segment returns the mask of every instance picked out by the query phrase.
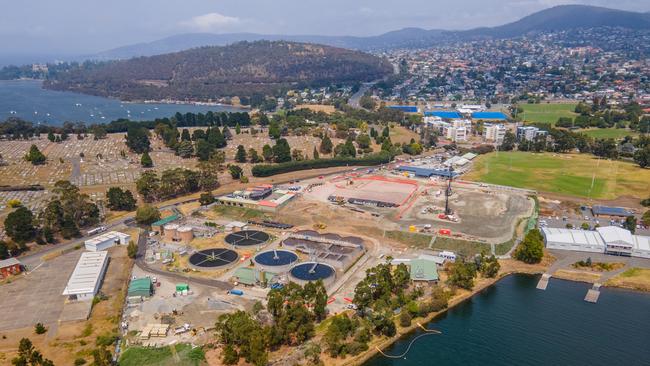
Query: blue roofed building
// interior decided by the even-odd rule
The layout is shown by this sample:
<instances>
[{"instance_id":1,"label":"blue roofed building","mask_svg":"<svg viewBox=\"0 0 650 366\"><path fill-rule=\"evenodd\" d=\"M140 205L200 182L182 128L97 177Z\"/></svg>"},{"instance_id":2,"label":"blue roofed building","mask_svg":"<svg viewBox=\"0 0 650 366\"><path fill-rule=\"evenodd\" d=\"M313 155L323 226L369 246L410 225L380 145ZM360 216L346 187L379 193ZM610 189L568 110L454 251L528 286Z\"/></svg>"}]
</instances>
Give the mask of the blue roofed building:
<instances>
[{"instance_id":1,"label":"blue roofed building","mask_svg":"<svg viewBox=\"0 0 650 366\"><path fill-rule=\"evenodd\" d=\"M455 111L425 111L424 114L426 116L434 116L446 119L458 119L462 117L461 114Z\"/></svg>"},{"instance_id":2,"label":"blue roofed building","mask_svg":"<svg viewBox=\"0 0 650 366\"><path fill-rule=\"evenodd\" d=\"M471 115L472 119L494 120L507 120L507 116L504 113L496 111L486 111L484 112L473 112Z\"/></svg>"},{"instance_id":3,"label":"blue roofed building","mask_svg":"<svg viewBox=\"0 0 650 366\"><path fill-rule=\"evenodd\" d=\"M633 215L631 212L621 207L599 206L597 205L592 207L591 211L594 216L604 216L621 217L625 217Z\"/></svg>"},{"instance_id":4,"label":"blue roofed building","mask_svg":"<svg viewBox=\"0 0 650 366\"><path fill-rule=\"evenodd\" d=\"M399 105L390 105L392 106L388 106L388 108L393 109L399 110L406 113L416 113L419 111L418 110L417 106Z\"/></svg>"},{"instance_id":5,"label":"blue roofed building","mask_svg":"<svg viewBox=\"0 0 650 366\"><path fill-rule=\"evenodd\" d=\"M449 171L444 169L436 169L420 167L412 166L399 166L395 169L398 171L410 173L414 174L416 177L420 177L429 178L433 176L438 176L447 178L448 176L455 177L459 174L458 173Z\"/></svg>"}]
</instances>

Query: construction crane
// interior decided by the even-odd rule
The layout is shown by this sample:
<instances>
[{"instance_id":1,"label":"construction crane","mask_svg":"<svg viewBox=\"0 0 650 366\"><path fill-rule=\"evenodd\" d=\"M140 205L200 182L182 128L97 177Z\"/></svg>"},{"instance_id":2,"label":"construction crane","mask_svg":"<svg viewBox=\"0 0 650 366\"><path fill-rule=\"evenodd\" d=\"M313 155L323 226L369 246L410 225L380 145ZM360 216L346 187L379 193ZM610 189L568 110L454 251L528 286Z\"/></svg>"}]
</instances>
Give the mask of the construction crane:
<instances>
[{"instance_id":1,"label":"construction crane","mask_svg":"<svg viewBox=\"0 0 650 366\"><path fill-rule=\"evenodd\" d=\"M445 193L445 215L448 216L452 214L452 212L449 206L449 198L452 194L451 184L453 177L453 167L450 165L448 168L448 177L447 175L448 182L447 187Z\"/></svg>"}]
</instances>

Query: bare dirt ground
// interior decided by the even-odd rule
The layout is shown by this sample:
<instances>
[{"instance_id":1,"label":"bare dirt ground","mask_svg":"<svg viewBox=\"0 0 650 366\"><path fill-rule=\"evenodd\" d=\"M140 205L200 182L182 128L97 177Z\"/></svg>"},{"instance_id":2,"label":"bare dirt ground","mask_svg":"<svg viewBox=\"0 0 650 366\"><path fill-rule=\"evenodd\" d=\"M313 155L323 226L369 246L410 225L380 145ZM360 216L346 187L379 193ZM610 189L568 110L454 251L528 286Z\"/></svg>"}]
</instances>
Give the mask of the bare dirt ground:
<instances>
[{"instance_id":1,"label":"bare dirt ground","mask_svg":"<svg viewBox=\"0 0 650 366\"><path fill-rule=\"evenodd\" d=\"M511 193L493 191L488 193L475 190L465 190L458 187L450 198L450 207L459 220L458 222L437 219L437 214L444 213L445 202L444 193L437 195L431 193L419 196L417 200L410 209L406 210L399 222L404 225L420 225L429 224L436 229L444 228L449 229L453 232L458 232L484 240L497 243L509 240L512 236L516 221L521 217L529 214L533 206L533 201L523 195ZM433 208L432 212L423 212L428 208ZM429 192L434 191L438 188L432 188ZM442 186L438 191L443 190Z\"/></svg>"},{"instance_id":2,"label":"bare dirt ground","mask_svg":"<svg viewBox=\"0 0 650 366\"><path fill-rule=\"evenodd\" d=\"M0 354L4 353L5 359L9 360L14 357L18 342L23 337L29 337L33 342L35 347L43 353L44 357L48 358L58 365L71 365L76 358L80 357L90 361L90 352L95 346L95 340L97 336L111 333L117 330L118 323L133 261L127 257L125 245L109 249L110 261L104 281L100 290L109 299L101 301L94 306L89 319L85 321L45 323L49 331L43 335L35 335L33 325L17 329L0 331L6 338L0 339ZM38 304L32 304L27 308L32 312L37 313L47 311L57 303L63 304L65 298L61 294L63 287L56 300L46 301L41 300ZM65 255L51 261L56 264L60 261L69 261ZM70 274L77 260L73 260L69 269ZM80 256L80 252L74 252L66 256ZM43 280L43 284L49 284L49 280ZM66 276L63 286L67 283L68 276ZM43 306L43 310L38 310L39 306ZM36 275L40 268L31 275ZM64 268L58 268L58 272Z\"/></svg>"}]
</instances>

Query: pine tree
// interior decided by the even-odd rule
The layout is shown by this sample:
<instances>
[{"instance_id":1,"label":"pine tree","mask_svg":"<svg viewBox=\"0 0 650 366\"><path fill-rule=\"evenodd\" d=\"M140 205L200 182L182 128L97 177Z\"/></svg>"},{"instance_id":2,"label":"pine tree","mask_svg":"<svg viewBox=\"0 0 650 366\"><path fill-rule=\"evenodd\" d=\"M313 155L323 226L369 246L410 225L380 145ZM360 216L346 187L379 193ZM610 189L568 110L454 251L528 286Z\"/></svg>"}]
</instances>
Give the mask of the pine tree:
<instances>
[{"instance_id":1,"label":"pine tree","mask_svg":"<svg viewBox=\"0 0 650 366\"><path fill-rule=\"evenodd\" d=\"M148 152L145 151L142 155L141 160L141 166L146 168L153 167L153 162Z\"/></svg>"},{"instance_id":2,"label":"pine tree","mask_svg":"<svg viewBox=\"0 0 650 366\"><path fill-rule=\"evenodd\" d=\"M245 163L247 160L247 156L246 151L243 145L238 145L236 154L235 159L237 162L241 163Z\"/></svg>"}]
</instances>

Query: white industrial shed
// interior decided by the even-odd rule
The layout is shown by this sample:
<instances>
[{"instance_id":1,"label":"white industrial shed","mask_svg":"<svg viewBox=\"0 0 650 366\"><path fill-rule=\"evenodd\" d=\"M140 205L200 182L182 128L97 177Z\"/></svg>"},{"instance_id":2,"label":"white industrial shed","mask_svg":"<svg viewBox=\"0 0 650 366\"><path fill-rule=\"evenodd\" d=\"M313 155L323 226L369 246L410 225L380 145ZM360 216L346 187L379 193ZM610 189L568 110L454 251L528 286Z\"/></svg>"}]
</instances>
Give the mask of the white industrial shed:
<instances>
[{"instance_id":1,"label":"white industrial shed","mask_svg":"<svg viewBox=\"0 0 650 366\"><path fill-rule=\"evenodd\" d=\"M63 292L64 295L74 300L91 300L97 294L103 278L105 274L108 263L108 253L105 251L100 251L96 252L83 252Z\"/></svg>"},{"instance_id":2,"label":"white industrial shed","mask_svg":"<svg viewBox=\"0 0 650 366\"><path fill-rule=\"evenodd\" d=\"M578 251L604 253L605 251L605 243L599 233L594 231L575 230L571 229L553 228L546 228L546 227L541 230L545 239L546 247L550 249L557 249Z\"/></svg>"},{"instance_id":3,"label":"white industrial shed","mask_svg":"<svg viewBox=\"0 0 650 366\"><path fill-rule=\"evenodd\" d=\"M600 253L604 253L618 255L650 258L650 237L644 236L634 235L629 231L619 227L610 226L596 228L596 231L590 231L556 228L542 228L542 233L544 237L547 249L556 249Z\"/></svg>"},{"instance_id":4,"label":"white industrial shed","mask_svg":"<svg viewBox=\"0 0 650 366\"><path fill-rule=\"evenodd\" d=\"M130 235L123 233L115 231L111 231L92 238L85 241L85 249L89 251L100 251L105 250L115 245L124 245L128 243L131 238Z\"/></svg>"}]
</instances>

